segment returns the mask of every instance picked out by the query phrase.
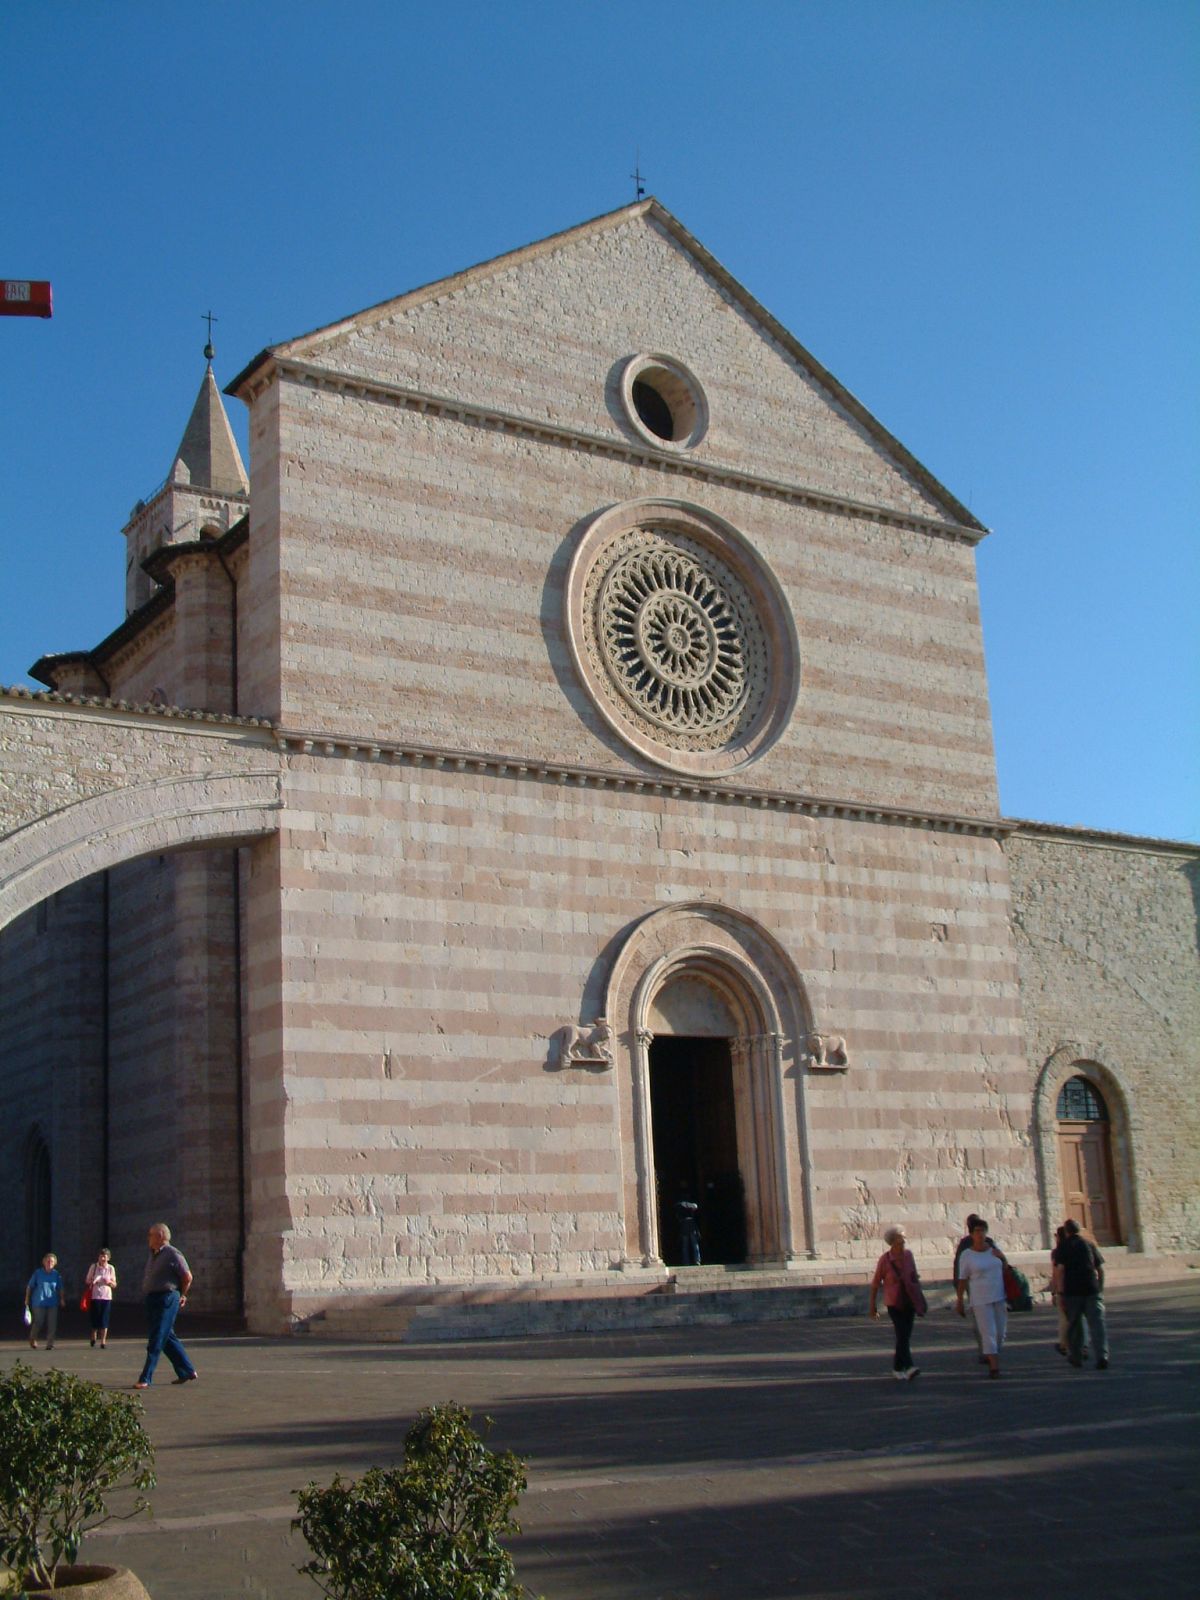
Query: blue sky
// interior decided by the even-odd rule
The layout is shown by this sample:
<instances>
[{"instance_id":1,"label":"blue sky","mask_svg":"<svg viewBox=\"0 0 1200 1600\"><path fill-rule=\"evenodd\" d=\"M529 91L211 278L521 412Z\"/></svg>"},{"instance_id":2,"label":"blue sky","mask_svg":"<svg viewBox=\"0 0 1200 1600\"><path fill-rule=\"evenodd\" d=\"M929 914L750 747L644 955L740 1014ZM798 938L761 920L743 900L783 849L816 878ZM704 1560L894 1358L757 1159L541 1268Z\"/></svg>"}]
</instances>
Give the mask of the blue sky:
<instances>
[{"instance_id":1,"label":"blue sky","mask_svg":"<svg viewBox=\"0 0 1200 1600\"><path fill-rule=\"evenodd\" d=\"M123 615L123 525L131 506L164 478L203 371L204 310L213 307L220 382L275 342L630 201L635 156L661 201L995 533L980 546L979 567L1003 809L1009 815L1172 837L1200 838L1200 661L1196 627L1200 486L1200 8L1190 0L693 2L686 8L609 3L210 3L25 6L6 11L0 70L0 276L51 277L57 313L51 322L0 319L0 524L3 582L0 682L19 683L40 653L94 645Z\"/></svg>"}]
</instances>

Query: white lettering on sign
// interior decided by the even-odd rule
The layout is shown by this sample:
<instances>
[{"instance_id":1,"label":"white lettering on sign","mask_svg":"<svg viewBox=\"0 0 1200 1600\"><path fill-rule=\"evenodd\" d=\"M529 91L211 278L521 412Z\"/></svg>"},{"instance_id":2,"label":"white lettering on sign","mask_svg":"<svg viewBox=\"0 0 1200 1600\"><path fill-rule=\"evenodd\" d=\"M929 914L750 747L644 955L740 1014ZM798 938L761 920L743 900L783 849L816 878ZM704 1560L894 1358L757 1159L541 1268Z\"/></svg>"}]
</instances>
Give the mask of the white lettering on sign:
<instances>
[{"instance_id":1,"label":"white lettering on sign","mask_svg":"<svg viewBox=\"0 0 1200 1600\"><path fill-rule=\"evenodd\" d=\"M28 302L31 297L31 286L29 281L23 281L5 280L5 299L9 301L21 301Z\"/></svg>"}]
</instances>

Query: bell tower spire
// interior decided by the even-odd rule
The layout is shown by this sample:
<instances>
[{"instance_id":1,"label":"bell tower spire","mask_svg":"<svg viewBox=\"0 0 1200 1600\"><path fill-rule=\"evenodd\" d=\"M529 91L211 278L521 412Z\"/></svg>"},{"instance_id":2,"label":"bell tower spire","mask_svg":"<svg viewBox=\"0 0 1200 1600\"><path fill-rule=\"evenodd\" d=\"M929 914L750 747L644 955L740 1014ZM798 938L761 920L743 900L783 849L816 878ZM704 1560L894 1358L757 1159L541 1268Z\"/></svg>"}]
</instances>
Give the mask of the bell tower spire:
<instances>
[{"instance_id":1,"label":"bell tower spire","mask_svg":"<svg viewBox=\"0 0 1200 1600\"><path fill-rule=\"evenodd\" d=\"M127 543L126 609L131 613L153 595L154 585L142 564L163 545L186 543L206 536L214 528L223 532L244 514L249 504L249 480L211 367L215 355L210 324L217 319L210 312L203 315L209 326L209 337L204 350L205 372L167 478L148 500L138 501L124 530Z\"/></svg>"}]
</instances>

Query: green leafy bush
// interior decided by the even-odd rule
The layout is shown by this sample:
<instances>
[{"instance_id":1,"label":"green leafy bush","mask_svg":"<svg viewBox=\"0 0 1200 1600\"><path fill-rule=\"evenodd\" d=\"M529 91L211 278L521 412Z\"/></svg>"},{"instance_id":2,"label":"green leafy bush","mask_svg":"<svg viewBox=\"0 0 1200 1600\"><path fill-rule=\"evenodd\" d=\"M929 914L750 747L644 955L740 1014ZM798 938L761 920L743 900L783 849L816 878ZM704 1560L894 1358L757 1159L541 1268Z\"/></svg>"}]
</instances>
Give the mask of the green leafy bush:
<instances>
[{"instance_id":1,"label":"green leafy bush","mask_svg":"<svg viewBox=\"0 0 1200 1600\"><path fill-rule=\"evenodd\" d=\"M141 1407L132 1396L110 1392L97 1383L56 1370L40 1374L21 1362L0 1377L0 1561L35 1586L50 1587L59 1562L73 1562L84 1534L117 1514L108 1510L105 1497L120 1488L135 1491L135 1504L122 1516L133 1516L149 1507L143 1493L154 1487L153 1448L143 1428Z\"/></svg>"},{"instance_id":2,"label":"green leafy bush","mask_svg":"<svg viewBox=\"0 0 1200 1600\"><path fill-rule=\"evenodd\" d=\"M527 1593L517 1581L511 1555L499 1544L500 1537L520 1532L512 1513L526 1484L524 1464L513 1452L493 1453L473 1429L469 1410L449 1402L423 1411L405 1437L403 1466L393 1469L373 1468L355 1482L336 1476L328 1488L311 1483L299 1493L297 1526L315 1555L300 1571L312 1577L331 1600L519 1600ZM492 1419L483 1418L485 1433Z\"/></svg>"}]
</instances>

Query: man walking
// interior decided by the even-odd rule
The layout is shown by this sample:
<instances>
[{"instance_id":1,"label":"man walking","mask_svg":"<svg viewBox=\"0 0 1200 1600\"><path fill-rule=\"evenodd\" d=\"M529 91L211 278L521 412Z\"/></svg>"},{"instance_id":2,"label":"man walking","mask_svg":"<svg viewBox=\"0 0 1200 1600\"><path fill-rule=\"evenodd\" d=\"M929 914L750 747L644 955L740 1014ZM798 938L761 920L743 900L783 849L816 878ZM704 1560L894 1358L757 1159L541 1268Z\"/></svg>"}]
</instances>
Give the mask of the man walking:
<instances>
[{"instance_id":1,"label":"man walking","mask_svg":"<svg viewBox=\"0 0 1200 1600\"><path fill-rule=\"evenodd\" d=\"M1071 1218L1063 1223L1063 1241L1056 1251L1057 1264L1061 1269L1061 1289L1063 1308L1067 1318L1067 1353L1071 1365L1077 1368L1083 1366L1084 1330L1085 1317L1098 1370L1107 1370L1109 1359L1103 1291L1104 1280L1103 1257L1094 1243L1083 1237L1078 1224Z\"/></svg>"},{"instance_id":2,"label":"man walking","mask_svg":"<svg viewBox=\"0 0 1200 1600\"><path fill-rule=\"evenodd\" d=\"M164 1352L176 1372L175 1383L182 1384L196 1380L198 1375L184 1347L174 1332L174 1325L179 1309L185 1302L194 1278L181 1252L170 1244L170 1228L159 1222L148 1229L149 1257L144 1271L142 1288L145 1299L148 1331L146 1360L135 1389L148 1389L160 1355Z\"/></svg>"}]
</instances>

